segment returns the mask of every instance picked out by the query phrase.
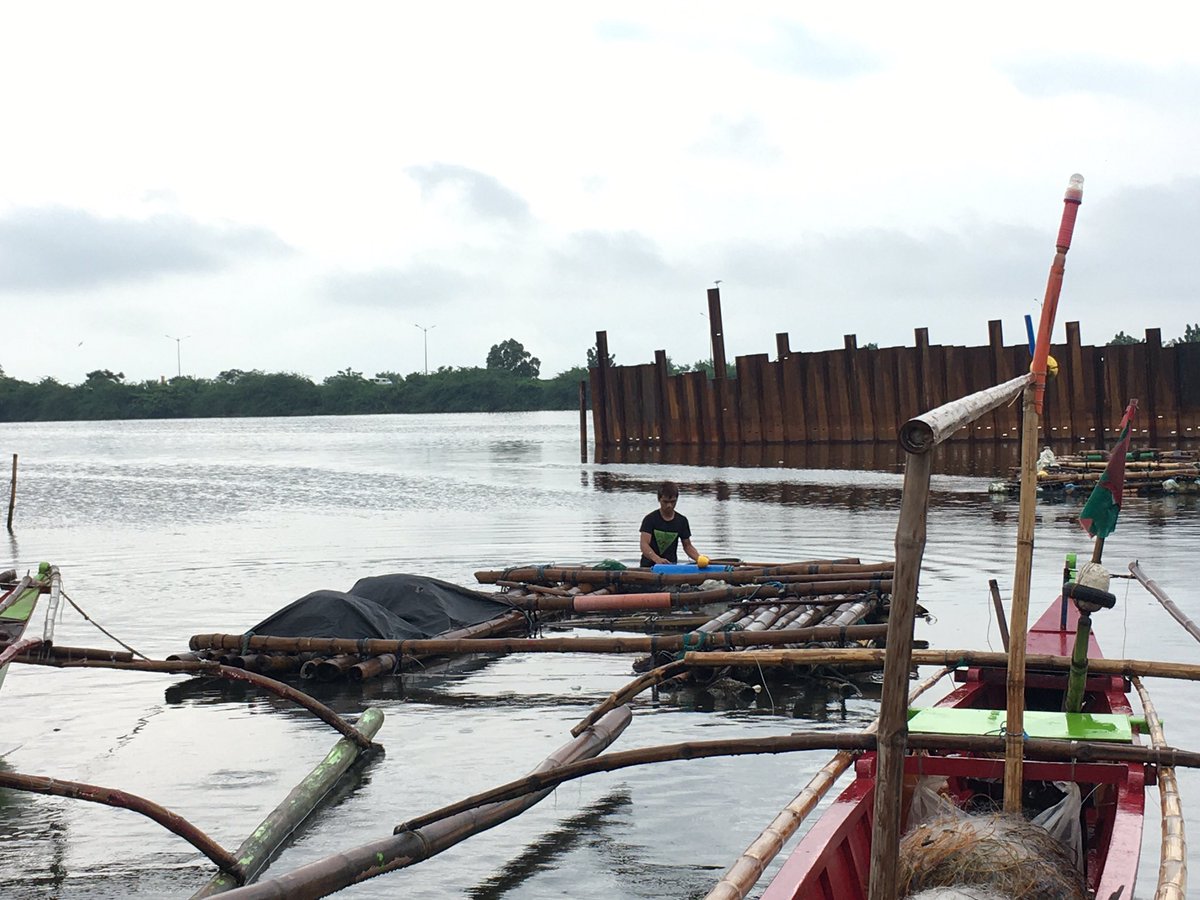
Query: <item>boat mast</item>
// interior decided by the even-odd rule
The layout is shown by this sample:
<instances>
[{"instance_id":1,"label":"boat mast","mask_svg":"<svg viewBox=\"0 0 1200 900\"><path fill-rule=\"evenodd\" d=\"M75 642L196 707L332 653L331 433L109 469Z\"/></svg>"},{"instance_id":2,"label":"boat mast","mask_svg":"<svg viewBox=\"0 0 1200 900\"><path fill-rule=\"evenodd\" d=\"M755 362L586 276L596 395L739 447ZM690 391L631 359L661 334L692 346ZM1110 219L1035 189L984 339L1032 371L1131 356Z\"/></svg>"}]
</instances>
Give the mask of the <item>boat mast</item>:
<instances>
[{"instance_id":1,"label":"boat mast","mask_svg":"<svg viewBox=\"0 0 1200 900\"><path fill-rule=\"evenodd\" d=\"M1064 207L1053 261L1048 279L1031 370L1033 380L1024 392L1021 449L1020 497L1017 548L1009 631L1010 639L1007 681L1007 702L1004 807L1006 812L1019 813L1022 807L1026 638L1027 634L1036 505L1036 462L1039 419L1043 409L1050 341L1065 269L1065 258L1070 246L1075 220L1082 197L1083 176L1077 174L1072 176L1064 197Z\"/></svg>"}]
</instances>

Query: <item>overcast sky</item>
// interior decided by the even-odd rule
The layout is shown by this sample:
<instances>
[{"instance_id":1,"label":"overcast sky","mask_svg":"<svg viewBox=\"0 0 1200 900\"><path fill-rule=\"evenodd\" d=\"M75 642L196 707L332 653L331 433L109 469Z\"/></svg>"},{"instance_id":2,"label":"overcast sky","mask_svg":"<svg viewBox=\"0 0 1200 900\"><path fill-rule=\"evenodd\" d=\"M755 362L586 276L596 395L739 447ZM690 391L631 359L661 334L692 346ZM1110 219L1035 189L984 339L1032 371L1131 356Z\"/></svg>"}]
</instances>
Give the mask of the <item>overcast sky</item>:
<instances>
[{"instance_id":1,"label":"overcast sky","mask_svg":"<svg viewBox=\"0 0 1200 900\"><path fill-rule=\"evenodd\" d=\"M1158 326L1169 339L1200 318L1200 61L1194 4L752 3L155 3L10 3L0 15L0 309L5 324L0 366L17 379L80 382L88 370L107 367L137 381L177 372L209 378L228 368L299 372L318 380L347 367L366 373L421 371L425 325L430 367L483 365L489 346L512 337L541 359L543 376L580 364L601 329L619 364L649 362L659 347L680 363L708 356L705 290L720 278L728 355L773 351L779 330L800 350L840 348L845 333L882 346L912 344L914 327L928 326L932 343L983 344L993 317L1016 344L1043 294L1069 175L1087 178L1054 338L1076 319L1088 344Z\"/></svg>"}]
</instances>

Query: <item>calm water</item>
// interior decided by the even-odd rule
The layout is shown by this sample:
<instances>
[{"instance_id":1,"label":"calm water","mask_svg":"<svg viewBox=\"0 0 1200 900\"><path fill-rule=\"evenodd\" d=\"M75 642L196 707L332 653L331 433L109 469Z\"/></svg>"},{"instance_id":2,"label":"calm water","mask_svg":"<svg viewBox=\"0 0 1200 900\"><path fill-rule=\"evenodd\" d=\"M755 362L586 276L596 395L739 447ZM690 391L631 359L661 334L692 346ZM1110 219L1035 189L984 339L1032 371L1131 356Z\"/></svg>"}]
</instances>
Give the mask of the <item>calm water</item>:
<instances>
[{"instance_id":1,"label":"calm water","mask_svg":"<svg viewBox=\"0 0 1200 900\"><path fill-rule=\"evenodd\" d=\"M775 561L852 554L867 560L891 559L901 476L889 465L882 471L580 463L574 413L5 425L0 453L21 458L16 528L9 556L23 568L48 558L61 566L67 593L88 614L137 649L157 658L184 647L191 633L242 630L314 588L345 589L362 576L401 570L473 585L473 571L516 563L576 562L635 556L637 523L654 504L653 484L673 476L701 552ZM662 764L566 784L535 809L424 864L348 889L346 897L700 897L830 754L812 754ZM307 715L247 691L206 689L177 676L14 667L5 685L0 766L130 790L176 810L230 849L325 755L337 735ZM387 714L379 739L388 751L274 863L279 872L385 834L407 817L523 774L568 740L568 730L588 709L631 677L628 657L510 657L401 693L392 681L326 692L324 698L347 714L378 704ZM190 846L137 815L81 802L0 792L0 897L187 897L204 882L212 868ZM994 576L1007 594L1013 571L1017 503L986 496L989 474L935 477L921 600L937 618L917 630L936 647L1000 647L986 585ZM760 694L757 705L641 700L618 749L684 740L788 733L798 729L860 729L876 715L876 701L811 690L786 697ZM1194 586L1200 503L1191 498L1129 498L1104 557L1114 572L1136 557L1183 608L1200 617ZM1098 636L1109 655L1196 662L1199 648L1137 583L1117 581L1118 609L1097 615ZM1033 597L1054 598L1064 551L1088 552L1088 541L1074 521L1081 499L1040 508ZM1173 744L1200 748L1200 727L1186 713L1200 689L1158 680L1150 684ZM62 644L106 646L106 640L69 606L55 635ZM1152 791L1143 857L1143 896L1157 869L1157 794ZM1189 830L1200 837L1198 777L1181 774Z\"/></svg>"}]
</instances>

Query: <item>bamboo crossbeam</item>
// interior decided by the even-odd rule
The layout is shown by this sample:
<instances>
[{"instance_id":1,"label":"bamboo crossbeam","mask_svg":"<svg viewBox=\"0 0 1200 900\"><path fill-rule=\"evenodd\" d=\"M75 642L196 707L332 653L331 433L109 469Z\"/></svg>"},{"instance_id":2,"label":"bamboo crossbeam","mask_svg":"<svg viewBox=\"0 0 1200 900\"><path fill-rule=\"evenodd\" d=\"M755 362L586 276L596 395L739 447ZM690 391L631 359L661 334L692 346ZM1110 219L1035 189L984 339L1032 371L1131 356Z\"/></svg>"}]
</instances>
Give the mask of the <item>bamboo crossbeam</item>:
<instances>
[{"instance_id":1,"label":"bamboo crossbeam","mask_svg":"<svg viewBox=\"0 0 1200 900\"><path fill-rule=\"evenodd\" d=\"M835 649L816 648L812 649L717 651L684 654L684 662L690 665L712 667L739 664L752 664L762 666L865 665L882 667L889 652L888 648ZM1089 672L1093 675L1157 677L1181 680L1200 680L1200 665L1159 661L1102 658L1089 660ZM990 651L918 649L912 651L911 662L913 666L930 665L955 667L974 666L1002 669L1008 666L1007 654ZM1070 657L1038 654L1031 654L1026 657L1026 669L1066 673L1070 667Z\"/></svg>"},{"instance_id":2,"label":"bamboo crossbeam","mask_svg":"<svg viewBox=\"0 0 1200 900\"><path fill-rule=\"evenodd\" d=\"M56 778L22 774L0 769L0 787L85 801L133 811L150 819L188 842L220 868L241 877L241 871L237 858L202 831L178 814L148 799L122 790Z\"/></svg>"},{"instance_id":3,"label":"bamboo crossbeam","mask_svg":"<svg viewBox=\"0 0 1200 900\"><path fill-rule=\"evenodd\" d=\"M846 575L840 573L811 575L803 574L785 574L770 576L758 576L754 579L754 583L763 584L771 583L790 584L817 584L825 582L832 582L852 580L885 581L891 583L894 573L894 568L873 569L854 574L854 579L848 579Z\"/></svg>"},{"instance_id":4,"label":"bamboo crossbeam","mask_svg":"<svg viewBox=\"0 0 1200 900\"><path fill-rule=\"evenodd\" d=\"M623 706L647 688L665 681L687 670L687 664L681 660L677 660L652 669L620 688L599 704L582 720L571 729L572 736L578 736L611 711Z\"/></svg>"},{"instance_id":5,"label":"bamboo crossbeam","mask_svg":"<svg viewBox=\"0 0 1200 900\"><path fill-rule=\"evenodd\" d=\"M44 643L26 655L32 658L55 662L70 662L80 660L98 660L131 661L134 657L132 652L95 648L90 648L63 646Z\"/></svg>"},{"instance_id":6,"label":"bamboo crossbeam","mask_svg":"<svg viewBox=\"0 0 1200 900\"><path fill-rule=\"evenodd\" d=\"M796 796L763 831L726 872L703 900L743 900L753 888L769 864L795 832L800 824L853 762L854 752L840 750L825 766L820 769ZM908 697L909 705L953 670L944 667L937 673L924 680L911 691ZM873 733L879 724L877 717L867 728L865 733Z\"/></svg>"},{"instance_id":7,"label":"bamboo crossbeam","mask_svg":"<svg viewBox=\"0 0 1200 900\"><path fill-rule=\"evenodd\" d=\"M1173 767L1158 767L1157 776L1162 812L1161 825L1162 839L1160 849L1160 863L1155 900L1186 900L1187 874L1187 849L1181 801L1176 777ZM1140 697L1153 748L1163 748L1167 746L1161 723L1151 699L1140 678L1135 677L1132 682Z\"/></svg>"},{"instance_id":8,"label":"bamboo crossbeam","mask_svg":"<svg viewBox=\"0 0 1200 900\"><path fill-rule=\"evenodd\" d=\"M1032 376L1026 373L1001 384L953 401L909 420L900 428L899 441L906 451L913 454L927 453L935 446L975 420L999 407L1011 402L1031 380Z\"/></svg>"},{"instance_id":9,"label":"bamboo crossbeam","mask_svg":"<svg viewBox=\"0 0 1200 900\"><path fill-rule=\"evenodd\" d=\"M0 649L0 668L7 664L15 658L34 650L43 644L42 638L29 637L31 638L23 638L5 646Z\"/></svg>"},{"instance_id":10,"label":"bamboo crossbeam","mask_svg":"<svg viewBox=\"0 0 1200 900\"><path fill-rule=\"evenodd\" d=\"M102 668L226 678L249 683L305 708L319 719L353 740L365 749L372 746L370 739L361 734L349 723L330 708L307 694L261 674L216 663L199 661L137 660L75 660L68 662L44 659L31 656L19 656L15 661L27 664L50 666L58 668Z\"/></svg>"},{"instance_id":11,"label":"bamboo crossbeam","mask_svg":"<svg viewBox=\"0 0 1200 900\"><path fill-rule=\"evenodd\" d=\"M1142 569L1138 560L1129 564L1128 568L1131 573L1160 603L1173 618L1196 640L1200 642L1200 629L1170 598L1153 579L1149 578Z\"/></svg>"},{"instance_id":12,"label":"bamboo crossbeam","mask_svg":"<svg viewBox=\"0 0 1200 900\"><path fill-rule=\"evenodd\" d=\"M846 625L842 626L822 626L772 631L745 631L710 633L697 631L679 635L602 637L432 639L415 639L399 641L322 638L286 638L257 635L248 639L249 648L264 651L310 651L351 655L356 654L371 656L389 654L441 656L486 653L642 653L717 646L734 647L828 641L854 641L880 638L886 634L886 625ZM242 645L244 638L239 635L206 635L213 649Z\"/></svg>"},{"instance_id":13,"label":"bamboo crossbeam","mask_svg":"<svg viewBox=\"0 0 1200 900\"><path fill-rule=\"evenodd\" d=\"M610 772L650 763L732 756L774 754L813 750L870 751L878 748L877 735L863 732L848 733L808 733L741 739L684 742L609 753L597 758L529 775L485 791L396 825L395 834L414 830L485 804L508 800L528 792L551 789L565 782L600 772ZM1055 761L1144 763L1200 768L1200 753L1172 748L1156 748L1129 744L1031 739L1025 742L1028 758ZM974 755L1003 752L1005 743L1002 737L987 735L914 734L909 736L909 747L915 750L957 751Z\"/></svg>"},{"instance_id":14,"label":"bamboo crossbeam","mask_svg":"<svg viewBox=\"0 0 1200 900\"><path fill-rule=\"evenodd\" d=\"M327 755L286 797L251 834L234 853L242 876L240 881L224 871L215 875L204 888L194 894L192 900L224 893L242 884L254 881L277 851L359 758L362 750L352 741L342 737ZM355 724L359 732L373 739L383 723L384 715L379 709L372 707L364 711Z\"/></svg>"},{"instance_id":15,"label":"bamboo crossbeam","mask_svg":"<svg viewBox=\"0 0 1200 900\"><path fill-rule=\"evenodd\" d=\"M551 792L547 789L451 817L417 830L392 835L311 863L283 875L231 891L226 896L231 900L313 900L376 876L408 866L438 854L471 836L508 820L530 808ZM629 724L632 715L627 708L612 713L583 735L561 747L540 764L533 772L554 771L577 760L593 757L611 745Z\"/></svg>"},{"instance_id":16,"label":"bamboo crossbeam","mask_svg":"<svg viewBox=\"0 0 1200 900\"><path fill-rule=\"evenodd\" d=\"M840 573L850 576L860 572L886 568L886 564L868 564L840 561L828 562L816 561L765 567L735 567L733 571L725 571L716 566L694 573L656 573L647 568L614 570L579 567L528 567L489 571L477 571L474 576L482 584L494 584L504 581L532 584L552 583L578 585L662 587L698 584L707 580L716 580L731 583L751 583L757 577L777 575L822 574Z\"/></svg>"}]
</instances>

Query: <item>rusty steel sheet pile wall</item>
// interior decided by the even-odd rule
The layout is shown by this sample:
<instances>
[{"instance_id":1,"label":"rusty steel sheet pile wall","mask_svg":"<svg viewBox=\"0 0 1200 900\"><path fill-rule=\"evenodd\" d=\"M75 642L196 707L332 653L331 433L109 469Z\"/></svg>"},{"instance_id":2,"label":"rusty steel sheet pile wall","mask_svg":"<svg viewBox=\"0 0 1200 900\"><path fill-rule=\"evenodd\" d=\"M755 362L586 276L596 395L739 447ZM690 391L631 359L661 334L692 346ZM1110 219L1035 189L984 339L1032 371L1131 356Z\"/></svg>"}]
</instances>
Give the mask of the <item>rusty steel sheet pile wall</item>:
<instances>
[{"instance_id":1,"label":"rusty steel sheet pile wall","mask_svg":"<svg viewBox=\"0 0 1200 900\"><path fill-rule=\"evenodd\" d=\"M998 384L1028 369L1030 361L1027 345L1004 346L1001 322L990 321L987 346L930 345L928 328L915 328L913 347L860 348L854 335L846 335L843 349L809 352L791 350L787 333L776 334L776 359L764 353L736 357L736 378L710 378L703 371L669 375L666 351L656 351L654 364L601 367L590 370L591 407L597 447L611 448L642 445L732 445L888 442L908 418L954 399ZM1147 329L1144 343L1090 347L1081 344L1079 322L1066 323L1066 343L1050 347L1060 371L1047 388L1043 421L1045 439L1106 446L1130 397L1141 401L1133 430L1142 442L1200 439L1200 344L1164 345L1158 328ZM954 440L1017 440L1020 433L1020 408L1015 404L985 416L955 436ZM598 360L608 360L607 335L597 332Z\"/></svg>"}]
</instances>

